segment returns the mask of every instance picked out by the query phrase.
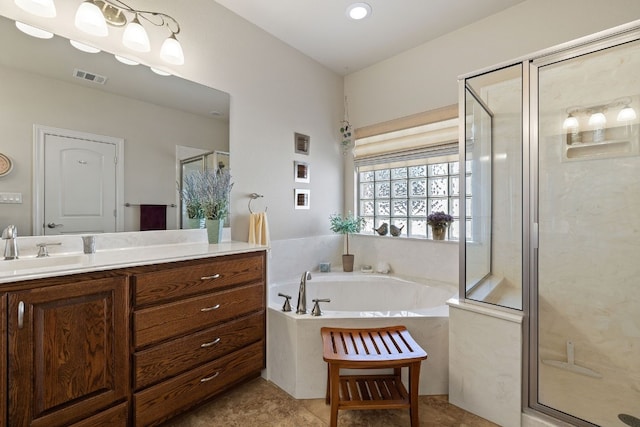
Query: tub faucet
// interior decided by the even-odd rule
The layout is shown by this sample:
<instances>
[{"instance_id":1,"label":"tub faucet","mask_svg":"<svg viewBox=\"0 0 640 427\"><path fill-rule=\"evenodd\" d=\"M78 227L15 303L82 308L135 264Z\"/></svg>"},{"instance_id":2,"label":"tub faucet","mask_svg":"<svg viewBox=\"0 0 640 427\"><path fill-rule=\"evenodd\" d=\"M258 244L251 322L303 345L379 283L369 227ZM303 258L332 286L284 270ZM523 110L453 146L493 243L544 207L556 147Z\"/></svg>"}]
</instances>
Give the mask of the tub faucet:
<instances>
[{"instance_id":1,"label":"tub faucet","mask_svg":"<svg viewBox=\"0 0 640 427\"><path fill-rule=\"evenodd\" d=\"M312 279L311 275L309 271L305 271L301 278L298 297L297 308L296 314L306 314L307 310L306 309L306 281Z\"/></svg>"},{"instance_id":2,"label":"tub faucet","mask_svg":"<svg viewBox=\"0 0 640 427\"><path fill-rule=\"evenodd\" d=\"M4 229L2 233L2 240L6 240L5 250L4 255L4 260L10 260L17 259L19 254L18 255L17 236L17 229L15 225L10 225Z\"/></svg>"}]
</instances>

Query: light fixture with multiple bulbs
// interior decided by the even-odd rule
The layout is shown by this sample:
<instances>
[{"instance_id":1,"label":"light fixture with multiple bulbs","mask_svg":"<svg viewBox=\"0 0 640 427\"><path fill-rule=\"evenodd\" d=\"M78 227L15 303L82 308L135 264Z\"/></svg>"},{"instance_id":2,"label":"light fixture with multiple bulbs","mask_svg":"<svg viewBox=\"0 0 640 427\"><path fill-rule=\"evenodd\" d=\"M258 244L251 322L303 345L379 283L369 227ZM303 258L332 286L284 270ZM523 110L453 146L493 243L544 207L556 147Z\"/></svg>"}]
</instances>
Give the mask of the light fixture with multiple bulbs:
<instances>
[{"instance_id":1,"label":"light fixture with multiple bulbs","mask_svg":"<svg viewBox=\"0 0 640 427\"><path fill-rule=\"evenodd\" d=\"M605 129L607 122L606 112L610 109L622 107L616 117L616 121L623 124L628 124L637 118L636 112L630 105L633 100L629 97L622 97L614 100L608 103L584 107L580 106L567 108L566 112L568 115L565 119L562 127L566 131L568 144L573 144L581 142L580 127L580 123L577 116L583 114L589 116L588 123L589 129L592 133L592 142L600 142L604 141L605 135Z\"/></svg>"},{"instance_id":2,"label":"light fixture with multiple bulbs","mask_svg":"<svg viewBox=\"0 0 640 427\"><path fill-rule=\"evenodd\" d=\"M160 49L160 58L167 63L174 65L184 65L184 55L182 47L176 37L180 30L180 26L175 18L161 12L139 10L132 7L120 0L85 0L79 6L75 15L75 26L80 30L92 36L99 37L106 37L109 33L109 26L116 27L124 27L122 38L123 45L132 51L144 53L151 51L151 43L144 25L166 28L171 33L164 41ZM56 16L54 0L14 0L19 7L27 12L37 16L51 18ZM22 28L18 28L30 35L43 38L47 32L21 23ZM72 45L86 52L93 49L85 49L88 45L73 41Z\"/></svg>"}]
</instances>

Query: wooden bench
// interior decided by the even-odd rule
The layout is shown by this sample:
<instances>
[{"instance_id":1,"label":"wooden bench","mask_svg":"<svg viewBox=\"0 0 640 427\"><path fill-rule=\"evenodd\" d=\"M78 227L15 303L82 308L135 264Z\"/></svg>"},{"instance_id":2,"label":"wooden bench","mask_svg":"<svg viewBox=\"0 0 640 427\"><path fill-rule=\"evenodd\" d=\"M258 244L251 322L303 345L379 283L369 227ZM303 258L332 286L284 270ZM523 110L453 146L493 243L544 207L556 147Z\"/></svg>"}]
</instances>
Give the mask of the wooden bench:
<instances>
[{"instance_id":1,"label":"wooden bench","mask_svg":"<svg viewBox=\"0 0 640 427\"><path fill-rule=\"evenodd\" d=\"M427 354L414 340L404 326L365 329L335 328L322 327L321 332L323 343L323 359L328 363L328 372L326 402L331 405L331 427L336 427L338 410L343 409L361 410L366 409L410 409L411 427L419 427L418 402L418 387L421 361L427 358ZM380 368L392 368L394 373L383 375L340 375L340 369L377 369ZM408 392L401 380L401 369L406 366L409 370L408 385Z\"/></svg>"}]
</instances>

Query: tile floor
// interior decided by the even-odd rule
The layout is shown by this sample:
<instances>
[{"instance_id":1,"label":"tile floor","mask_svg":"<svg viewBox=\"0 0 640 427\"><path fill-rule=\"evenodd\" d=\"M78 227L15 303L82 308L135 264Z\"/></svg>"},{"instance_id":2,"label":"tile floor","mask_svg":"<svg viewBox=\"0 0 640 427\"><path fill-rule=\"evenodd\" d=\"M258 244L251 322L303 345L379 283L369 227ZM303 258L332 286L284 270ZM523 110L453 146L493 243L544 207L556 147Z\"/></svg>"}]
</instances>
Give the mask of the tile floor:
<instances>
[{"instance_id":1,"label":"tile floor","mask_svg":"<svg viewBox=\"0 0 640 427\"><path fill-rule=\"evenodd\" d=\"M162 427L260 427L267 426L290 427L325 427L329 425L330 414L329 407L323 399L296 400L271 382L258 378L242 385L222 396L182 416L170 420ZM448 403L446 396L420 396L420 426L431 427L493 427L497 425ZM338 427L389 427L398 426L409 427L409 410L371 410L369 411L339 411L338 420Z\"/></svg>"}]
</instances>

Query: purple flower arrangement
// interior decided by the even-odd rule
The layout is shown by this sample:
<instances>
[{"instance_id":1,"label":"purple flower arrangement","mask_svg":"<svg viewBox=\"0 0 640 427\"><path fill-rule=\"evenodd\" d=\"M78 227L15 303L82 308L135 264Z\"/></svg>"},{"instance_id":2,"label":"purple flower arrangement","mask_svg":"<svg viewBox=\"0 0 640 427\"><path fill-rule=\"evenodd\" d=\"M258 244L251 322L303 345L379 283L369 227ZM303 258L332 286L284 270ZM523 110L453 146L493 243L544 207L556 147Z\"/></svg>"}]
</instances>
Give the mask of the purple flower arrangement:
<instances>
[{"instance_id":1,"label":"purple flower arrangement","mask_svg":"<svg viewBox=\"0 0 640 427\"><path fill-rule=\"evenodd\" d=\"M441 211L436 211L438 212L433 212L427 216L427 223L434 227L445 227L449 225L453 220L452 216Z\"/></svg>"}]
</instances>

